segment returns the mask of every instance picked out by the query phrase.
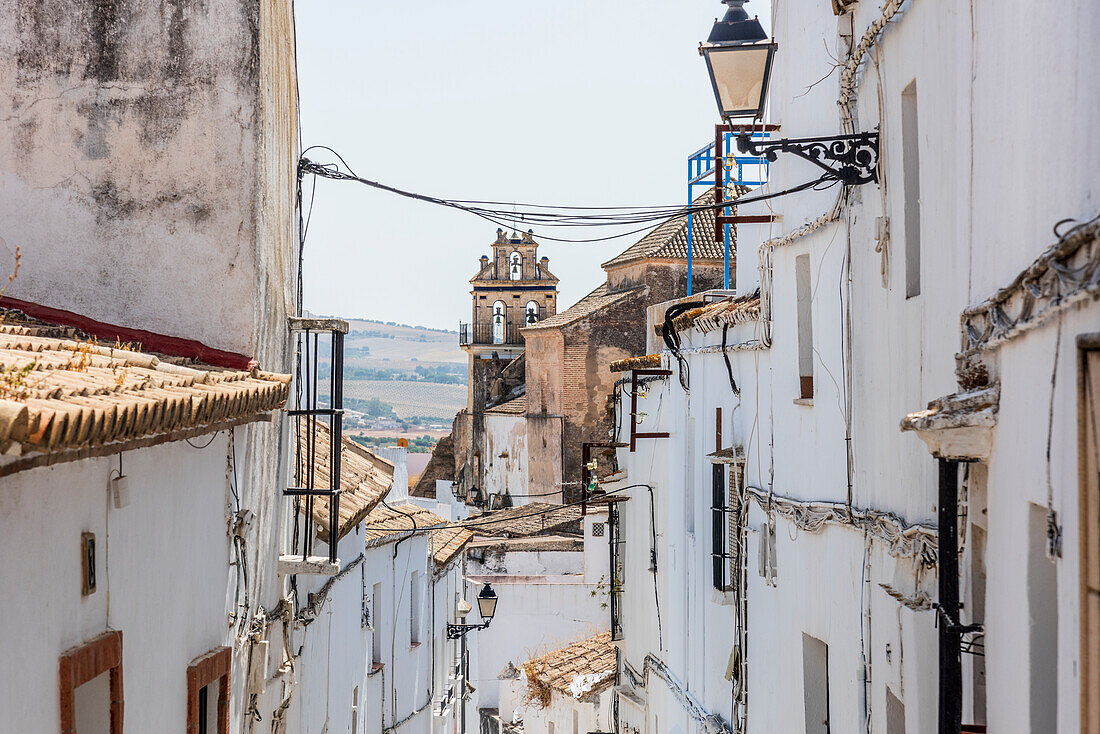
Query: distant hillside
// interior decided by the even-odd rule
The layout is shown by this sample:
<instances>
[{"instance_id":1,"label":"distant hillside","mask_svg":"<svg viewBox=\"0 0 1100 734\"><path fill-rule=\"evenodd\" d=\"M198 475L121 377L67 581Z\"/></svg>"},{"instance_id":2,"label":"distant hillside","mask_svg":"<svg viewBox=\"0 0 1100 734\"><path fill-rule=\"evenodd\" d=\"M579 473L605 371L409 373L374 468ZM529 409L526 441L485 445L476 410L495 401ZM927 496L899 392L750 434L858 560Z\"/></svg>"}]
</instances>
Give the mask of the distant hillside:
<instances>
[{"instance_id":1,"label":"distant hillside","mask_svg":"<svg viewBox=\"0 0 1100 734\"><path fill-rule=\"evenodd\" d=\"M458 332L375 320L339 318L349 321L349 332L345 340L345 368L344 373L346 406L350 411L364 411L363 428L371 421L395 415L398 419L432 418L417 423L449 421L466 403L467 357L458 345ZM328 365L322 365L322 373L327 375ZM349 420L349 429L356 426L355 420Z\"/></svg>"}]
</instances>

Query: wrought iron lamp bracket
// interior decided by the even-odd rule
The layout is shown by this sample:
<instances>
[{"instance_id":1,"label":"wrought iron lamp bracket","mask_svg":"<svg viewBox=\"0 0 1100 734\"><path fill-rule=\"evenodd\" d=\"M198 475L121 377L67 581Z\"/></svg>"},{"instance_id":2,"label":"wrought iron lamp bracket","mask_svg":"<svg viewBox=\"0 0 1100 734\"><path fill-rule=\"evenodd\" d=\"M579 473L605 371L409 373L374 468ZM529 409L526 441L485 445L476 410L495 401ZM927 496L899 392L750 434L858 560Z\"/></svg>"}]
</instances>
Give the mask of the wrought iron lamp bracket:
<instances>
[{"instance_id":1,"label":"wrought iron lamp bracket","mask_svg":"<svg viewBox=\"0 0 1100 734\"><path fill-rule=\"evenodd\" d=\"M471 625L465 624L447 624L447 639L459 639L463 637L471 631L484 629L489 626L489 622Z\"/></svg>"},{"instance_id":2,"label":"wrought iron lamp bracket","mask_svg":"<svg viewBox=\"0 0 1100 734\"><path fill-rule=\"evenodd\" d=\"M747 133L737 136L737 146L741 152L766 159L772 163L776 160L778 152L792 153L825 170L827 179L839 181L846 185L859 185L878 181L877 170L879 155L879 132L864 132L855 134L826 137L800 138L773 140L753 140Z\"/></svg>"}]
</instances>

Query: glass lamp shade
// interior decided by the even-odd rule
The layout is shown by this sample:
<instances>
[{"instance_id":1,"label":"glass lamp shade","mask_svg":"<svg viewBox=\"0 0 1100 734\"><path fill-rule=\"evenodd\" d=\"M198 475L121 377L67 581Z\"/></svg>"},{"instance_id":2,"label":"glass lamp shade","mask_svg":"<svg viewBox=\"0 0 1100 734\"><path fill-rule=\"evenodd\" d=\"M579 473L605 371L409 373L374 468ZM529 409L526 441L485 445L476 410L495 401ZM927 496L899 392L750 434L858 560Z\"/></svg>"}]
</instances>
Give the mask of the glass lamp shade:
<instances>
[{"instance_id":1,"label":"glass lamp shade","mask_svg":"<svg viewBox=\"0 0 1100 734\"><path fill-rule=\"evenodd\" d=\"M725 119L742 117L759 118L763 117L768 86L776 44L771 42L747 44L735 43L705 43L700 46L700 53L704 56L721 116Z\"/></svg>"},{"instance_id":2,"label":"glass lamp shade","mask_svg":"<svg viewBox=\"0 0 1100 734\"><path fill-rule=\"evenodd\" d=\"M478 595L477 600L480 614L483 620L487 622L493 618L498 600L495 592L487 582L484 587Z\"/></svg>"}]
</instances>

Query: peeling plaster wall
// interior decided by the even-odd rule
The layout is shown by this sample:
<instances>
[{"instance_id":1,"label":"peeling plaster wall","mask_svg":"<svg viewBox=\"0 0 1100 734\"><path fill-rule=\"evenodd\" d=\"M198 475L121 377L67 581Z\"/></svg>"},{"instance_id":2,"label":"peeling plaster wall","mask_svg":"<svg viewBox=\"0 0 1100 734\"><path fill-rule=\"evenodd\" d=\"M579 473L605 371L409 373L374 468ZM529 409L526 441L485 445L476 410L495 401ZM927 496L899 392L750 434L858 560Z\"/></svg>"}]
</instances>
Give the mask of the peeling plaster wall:
<instances>
[{"instance_id":1,"label":"peeling plaster wall","mask_svg":"<svg viewBox=\"0 0 1100 734\"><path fill-rule=\"evenodd\" d=\"M489 413L484 416L484 485L490 492L499 493L509 492L514 495L522 495L514 501L518 504L527 504L530 500L521 496L528 494L528 456L526 422L526 416L500 415Z\"/></svg>"},{"instance_id":2,"label":"peeling plaster wall","mask_svg":"<svg viewBox=\"0 0 1100 734\"><path fill-rule=\"evenodd\" d=\"M296 116L292 110L295 80L289 3L266 0L172 0L157 4L132 0L1 0L0 13L0 253L8 270L15 246L21 248L23 268L8 294L109 322L198 340L211 346L266 358L265 366L277 368L278 350L264 331L268 311L289 303Z\"/></svg>"}]
</instances>

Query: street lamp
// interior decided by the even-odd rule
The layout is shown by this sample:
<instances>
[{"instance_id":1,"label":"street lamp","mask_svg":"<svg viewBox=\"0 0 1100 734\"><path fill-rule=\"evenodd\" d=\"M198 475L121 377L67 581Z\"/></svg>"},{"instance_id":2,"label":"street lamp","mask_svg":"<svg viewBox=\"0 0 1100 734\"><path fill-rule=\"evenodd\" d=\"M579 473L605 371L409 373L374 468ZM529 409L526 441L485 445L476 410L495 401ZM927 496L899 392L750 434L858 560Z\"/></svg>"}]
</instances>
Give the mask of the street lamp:
<instances>
[{"instance_id":1,"label":"street lamp","mask_svg":"<svg viewBox=\"0 0 1100 734\"><path fill-rule=\"evenodd\" d=\"M458 639L463 637L470 631L484 629L488 627L495 613L498 599L496 594L489 583L486 583L477 598L479 612L483 620L483 624L447 624L447 639Z\"/></svg>"},{"instance_id":2,"label":"street lamp","mask_svg":"<svg viewBox=\"0 0 1100 734\"><path fill-rule=\"evenodd\" d=\"M706 62L721 117L725 120L743 117L757 119L763 117L773 59L778 44L771 42L758 19L749 17L743 6L747 0L722 0L728 7L724 18L715 22L707 41L701 44L699 50Z\"/></svg>"},{"instance_id":3,"label":"street lamp","mask_svg":"<svg viewBox=\"0 0 1100 734\"><path fill-rule=\"evenodd\" d=\"M700 54L704 56L722 119L728 122L735 118L761 119L764 113L776 44L769 39L758 19L749 17L743 6L747 0L722 0L729 7L722 20L716 21L706 42L699 45ZM737 147L743 153L774 162L777 152L792 153L825 170L820 181L837 181L847 185L859 185L877 181L879 135L877 131L835 136L771 140L755 140L743 128L737 138Z\"/></svg>"}]
</instances>

